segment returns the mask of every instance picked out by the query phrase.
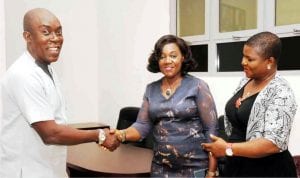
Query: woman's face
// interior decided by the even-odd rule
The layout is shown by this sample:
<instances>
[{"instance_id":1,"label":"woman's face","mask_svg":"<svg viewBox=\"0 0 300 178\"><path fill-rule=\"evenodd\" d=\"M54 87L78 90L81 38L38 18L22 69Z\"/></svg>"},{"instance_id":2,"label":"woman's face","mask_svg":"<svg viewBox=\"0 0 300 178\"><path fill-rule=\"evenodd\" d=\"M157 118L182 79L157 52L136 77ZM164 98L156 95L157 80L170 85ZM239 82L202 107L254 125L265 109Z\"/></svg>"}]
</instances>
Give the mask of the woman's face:
<instances>
[{"instance_id":1,"label":"woman's face","mask_svg":"<svg viewBox=\"0 0 300 178\"><path fill-rule=\"evenodd\" d=\"M243 51L242 66L247 77L257 79L264 78L269 71L268 66L269 65L271 65L271 61L270 59L266 59L260 55L259 54L257 51L258 49L251 47L247 45L244 45Z\"/></svg>"},{"instance_id":2,"label":"woman's face","mask_svg":"<svg viewBox=\"0 0 300 178\"><path fill-rule=\"evenodd\" d=\"M170 43L168 44L167 44L163 47L161 55L159 61L159 66L160 70L164 75L165 77L169 78L173 78L181 75L181 71L182 63L184 59L180 50L176 43Z\"/></svg>"}]
</instances>

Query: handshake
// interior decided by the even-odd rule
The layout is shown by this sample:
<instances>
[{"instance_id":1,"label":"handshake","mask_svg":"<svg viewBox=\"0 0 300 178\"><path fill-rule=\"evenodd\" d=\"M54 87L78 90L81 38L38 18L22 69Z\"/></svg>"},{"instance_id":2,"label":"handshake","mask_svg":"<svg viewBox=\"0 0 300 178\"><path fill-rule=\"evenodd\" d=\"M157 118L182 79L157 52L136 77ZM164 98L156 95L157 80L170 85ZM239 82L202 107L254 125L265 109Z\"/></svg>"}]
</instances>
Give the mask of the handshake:
<instances>
[{"instance_id":1,"label":"handshake","mask_svg":"<svg viewBox=\"0 0 300 178\"><path fill-rule=\"evenodd\" d=\"M100 129L99 131L98 142L101 147L105 150L113 151L119 147L120 143L125 141L126 139L126 132L125 130L109 129Z\"/></svg>"}]
</instances>

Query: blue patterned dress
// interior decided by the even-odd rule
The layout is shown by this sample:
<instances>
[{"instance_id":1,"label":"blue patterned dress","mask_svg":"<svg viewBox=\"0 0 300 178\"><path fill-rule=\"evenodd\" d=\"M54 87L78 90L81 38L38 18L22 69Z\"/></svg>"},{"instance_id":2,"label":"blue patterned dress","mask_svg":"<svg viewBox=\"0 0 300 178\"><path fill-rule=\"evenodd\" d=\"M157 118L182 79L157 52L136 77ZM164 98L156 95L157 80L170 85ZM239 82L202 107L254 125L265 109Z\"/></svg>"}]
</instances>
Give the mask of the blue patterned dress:
<instances>
[{"instance_id":1,"label":"blue patterned dress","mask_svg":"<svg viewBox=\"0 0 300 178\"><path fill-rule=\"evenodd\" d=\"M151 131L154 137L154 155L152 163L151 174L154 177L204 177L205 170L208 168L208 154L201 148L200 144L204 142L209 142L209 134L216 134L217 130L217 114L214 101L207 84L202 80L189 75L185 75L182 80L180 85L172 96L167 99L163 96L161 91L162 79L154 82L148 85L145 92L142 105L136 122L132 126L137 129L144 139Z\"/></svg>"}]
</instances>

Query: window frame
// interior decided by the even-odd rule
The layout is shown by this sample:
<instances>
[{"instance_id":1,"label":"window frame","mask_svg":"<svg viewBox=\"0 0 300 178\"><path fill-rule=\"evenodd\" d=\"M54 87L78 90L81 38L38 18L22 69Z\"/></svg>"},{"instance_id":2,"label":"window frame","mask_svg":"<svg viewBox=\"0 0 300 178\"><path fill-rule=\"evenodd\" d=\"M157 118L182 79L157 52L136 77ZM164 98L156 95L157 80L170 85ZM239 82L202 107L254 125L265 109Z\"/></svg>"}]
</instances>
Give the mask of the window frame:
<instances>
[{"instance_id":1,"label":"window frame","mask_svg":"<svg viewBox=\"0 0 300 178\"><path fill-rule=\"evenodd\" d=\"M240 39L249 37L254 34L257 33L263 29L263 1L257 0L257 27L256 29L244 30L228 32L219 32L219 22L220 4L219 0L211 0L213 4L212 3L212 7L216 7L213 9L217 9L216 14L211 16L213 19L214 26L212 36L213 34L213 39L217 40L224 39L232 39L232 42L242 40Z\"/></svg>"},{"instance_id":2,"label":"window frame","mask_svg":"<svg viewBox=\"0 0 300 178\"><path fill-rule=\"evenodd\" d=\"M195 73L206 76L240 76L244 71L225 71L227 72L218 71L219 67L219 61L218 57L217 44L223 43L236 42L240 42L245 41L251 36L259 32L264 31L270 31L278 35L280 38L285 37L300 36L300 24L287 25L283 26L275 26L275 0L261 1L257 0L257 28L250 30L244 30L231 32L227 32L219 33L219 0L205 0L205 8L209 9L205 9L205 34L197 36L181 37L185 40L192 45L197 45L208 44L208 72L195 72ZM177 29L176 25L177 21L176 19L177 11L177 0L170 0L170 30L172 34L177 35L176 31ZM300 70L278 70L278 73L285 74L300 74ZM211 10L213 9L218 9L216 13Z\"/></svg>"},{"instance_id":3,"label":"window frame","mask_svg":"<svg viewBox=\"0 0 300 178\"><path fill-rule=\"evenodd\" d=\"M209 39L210 26L209 22L210 6L210 0L204 0L205 2L205 30L203 35L198 35L188 36L182 37L184 40L190 43L195 43L199 42L208 41ZM171 18L171 33L177 35L177 14L178 8L177 3L178 5L178 0L171 0L170 4Z\"/></svg>"},{"instance_id":4,"label":"window frame","mask_svg":"<svg viewBox=\"0 0 300 178\"><path fill-rule=\"evenodd\" d=\"M265 1L265 20L266 24L265 26L266 30L273 32L279 35L281 35L281 34L285 37L287 36L285 35L292 36L296 36L300 35L300 23L298 24L285 25L277 26L275 25L276 15L276 0L268 0L271 2L267 4Z\"/></svg>"}]
</instances>

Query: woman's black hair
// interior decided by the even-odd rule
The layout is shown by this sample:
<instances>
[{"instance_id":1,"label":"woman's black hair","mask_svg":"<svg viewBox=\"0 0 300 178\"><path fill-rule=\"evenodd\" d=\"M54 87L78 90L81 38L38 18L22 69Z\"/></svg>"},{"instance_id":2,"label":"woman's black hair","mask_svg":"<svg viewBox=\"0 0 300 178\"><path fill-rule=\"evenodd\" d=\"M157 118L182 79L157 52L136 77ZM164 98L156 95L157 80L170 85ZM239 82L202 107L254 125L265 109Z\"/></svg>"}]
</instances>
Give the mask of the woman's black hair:
<instances>
[{"instance_id":1,"label":"woman's black hair","mask_svg":"<svg viewBox=\"0 0 300 178\"><path fill-rule=\"evenodd\" d=\"M197 62L193 59L191 50L188 44L182 39L174 35L163 35L155 44L154 49L148 59L148 63L147 70L151 72L156 73L160 72L159 65L159 61L161 57L163 48L166 44L175 43L179 48L181 53L184 58L184 61L182 62L181 73L183 75L187 74L189 71L197 67Z\"/></svg>"},{"instance_id":2,"label":"woman's black hair","mask_svg":"<svg viewBox=\"0 0 300 178\"><path fill-rule=\"evenodd\" d=\"M270 32L264 31L266 32L261 32L254 35L249 38L244 44L253 48L256 48L258 53L263 57L266 58L274 57L277 63L278 63L281 53L282 46L280 38L276 35Z\"/></svg>"}]
</instances>

